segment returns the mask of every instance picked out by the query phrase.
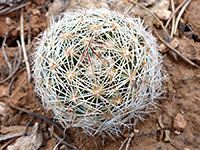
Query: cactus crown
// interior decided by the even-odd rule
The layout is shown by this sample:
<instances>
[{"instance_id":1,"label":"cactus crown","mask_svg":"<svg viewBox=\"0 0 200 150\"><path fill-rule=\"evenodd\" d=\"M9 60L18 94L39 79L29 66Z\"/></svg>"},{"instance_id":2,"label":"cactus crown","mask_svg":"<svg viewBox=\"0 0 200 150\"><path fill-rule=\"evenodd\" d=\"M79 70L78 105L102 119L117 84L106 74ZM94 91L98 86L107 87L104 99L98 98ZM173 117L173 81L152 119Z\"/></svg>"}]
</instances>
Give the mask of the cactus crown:
<instances>
[{"instance_id":1,"label":"cactus crown","mask_svg":"<svg viewBox=\"0 0 200 150\"><path fill-rule=\"evenodd\" d=\"M87 10L79 10L75 12L66 13L56 22L52 21L49 28L44 32L34 55L34 68L35 90L41 97L44 107L53 112L56 119L65 127L80 127L89 134L93 135L104 132L111 134L119 135L123 133L122 127L129 128L134 125L133 120L142 119L141 115L150 112L155 105L154 99L158 97L161 93L162 83L162 79L161 58L157 50L156 40L148 30L143 26L143 22L138 18L132 18L110 10L104 9L93 9Z\"/></svg>"}]
</instances>

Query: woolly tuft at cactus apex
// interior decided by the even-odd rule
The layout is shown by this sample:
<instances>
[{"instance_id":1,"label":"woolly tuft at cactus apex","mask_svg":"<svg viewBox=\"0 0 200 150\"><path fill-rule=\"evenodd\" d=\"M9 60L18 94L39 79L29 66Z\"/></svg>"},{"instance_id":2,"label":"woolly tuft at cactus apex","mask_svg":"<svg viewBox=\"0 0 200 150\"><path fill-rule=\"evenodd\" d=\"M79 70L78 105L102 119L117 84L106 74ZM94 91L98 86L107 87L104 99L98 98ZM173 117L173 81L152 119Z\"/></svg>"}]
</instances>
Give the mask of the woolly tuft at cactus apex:
<instances>
[{"instance_id":1,"label":"woolly tuft at cactus apex","mask_svg":"<svg viewBox=\"0 0 200 150\"><path fill-rule=\"evenodd\" d=\"M102 8L100 9L93 8L89 10L78 10L74 12L69 12L64 14L56 21L52 20L48 29L42 33L34 54L34 68L35 90L40 96L44 107L54 113L54 117L64 128L75 127L80 127L88 134L93 136L105 133L118 136L122 135L125 128L132 129L138 120L143 120L143 115L154 111L157 105L154 100L162 94L161 90L163 86L162 82L164 78L162 67L162 58L158 51L156 40L143 24L143 21L139 18L133 18L127 15L123 15L117 12Z\"/></svg>"}]
</instances>

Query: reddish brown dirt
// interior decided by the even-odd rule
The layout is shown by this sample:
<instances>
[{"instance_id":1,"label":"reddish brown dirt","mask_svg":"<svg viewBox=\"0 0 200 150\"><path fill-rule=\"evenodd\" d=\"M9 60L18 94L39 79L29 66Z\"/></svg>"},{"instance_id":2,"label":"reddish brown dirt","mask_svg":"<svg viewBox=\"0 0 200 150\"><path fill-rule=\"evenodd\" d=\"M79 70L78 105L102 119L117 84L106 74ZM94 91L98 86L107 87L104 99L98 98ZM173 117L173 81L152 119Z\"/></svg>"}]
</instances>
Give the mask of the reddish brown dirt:
<instances>
[{"instance_id":1,"label":"reddish brown dirt","mask_svg":"<svg viewBox=\"0 0 200 150\"><path fill-rule=\"evenodd\" d=\"M139 131L130 142L130 150L183 150L187 148L194 150L200 149L200 70L189 65L179 58L176 61L169 52L164 55L164 63L163 67L168 73L168 77L165 82L165 87L166 94L163 95L167 98L157 101L160 109L148 116L144 122L139 122L136 127ZM34 91L34 81L30 82L27 81L27 75L26 71L23 71L18 74L11 88L11 96L8 95L9 80L0 85L0 101L7 102L44 115L50 118L49 114L43 110L39 98L36 97ZM118 150L122 143L132 131L127 132L122 138L116 138L116 142L109 137L105 138L99 138L95 139L86 135L80 135L76 136L69 128L68 132L74 141L73 145L78 147L81 146L80 149L93 149ZM41 9L45 2L45 0L39 1L34 0L31 5L27 6L25 9L25 18L27 18L30 13L31 23L31 34L32 38L36 36L47 27L47 17L41 13ZM191 60L200 65L200 42L194 42L194 40L187 37L185 32L180 38L177 33L176 36L180 42L178 49L182 54ZM199 13L200 7L200 0L193 0L185 12L182 18L182 21L188 23L197 35L200 37L200 17ZM2 42L6 32L15 25L19 25L17 13L13 12L11 14L0 16L0 41ZM18 111L14 110L10 110L10 117L0 123L7 126L14 125L26 125L28 121L33 117L29 115ZM50 135L47 129L50 125L43 121L42 125L45 141L40 149L45 149L49 150L53 149L58 141ZM173 120L177 113L183 113L185 119L187 122L187 127L178 135L174 133ZM12 31L8 36L7 43L16 55L18 51L15 40L19 40L20 32L18 27L17 29ZM0 80L3 80L8 74L8 69L4 58L2 52L0 52ZM171 130L171 142L164 142L163 137L159 136L164 132L165 129ZM161 130L158 126L158 117L162 114L162 121L166 128ZM27 37L28 29L28 22L26 19L25 24L25 37ZM8 52L8 57L10 62L14 61L13 56ZM6 24L6 17L10 17L11 21L10 25ZM175 0L176 7L182 1L178 0ZM37 118L34 122L41 122ZM7 142L1 142L0 147L5 143ZM25 66L21 65L20 70Z\"/></svg>"}]
</instances>

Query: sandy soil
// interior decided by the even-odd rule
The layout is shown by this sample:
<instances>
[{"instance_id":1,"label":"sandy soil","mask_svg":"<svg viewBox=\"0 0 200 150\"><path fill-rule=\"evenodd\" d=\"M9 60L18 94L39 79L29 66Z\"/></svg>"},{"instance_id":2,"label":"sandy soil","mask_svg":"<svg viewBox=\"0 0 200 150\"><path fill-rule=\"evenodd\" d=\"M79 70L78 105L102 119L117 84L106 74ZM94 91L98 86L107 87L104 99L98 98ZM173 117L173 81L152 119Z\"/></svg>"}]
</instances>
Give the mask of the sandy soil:
<instances>
[{"instance_id":1,"label":"sandy soil","mask_svg":"<svg viewBox=\"0 0 200 150\"><path fill-rule=\"evenodd\" d=\"M165 98L157 101L160 109L150 115L145 117L145 122L139 122L136 128L135 136L130 141L130 145L129 149L134 150L195 150L200 149L200 70L191 66L178 57L176 61L170 52L164 53L164 63L163 67L168 73L168 77L165 82ZM39 99L34 92L34 81L30 82L27 81L27 74L25 70L18 73L10 89L10 96L8 92L11 80L9 80L0 85L0 102L6 102L25 108L29 110L46 116L51 119L51 114L47 113L42 107ZM26 38L25 41L27 44L27 37L29 25L29 17L31 20L31 34L33 43L35 37L48 26L48 16L53 12L45 10L45 14L42 14L41 10L46 1L44 0L37 1L33 0L31 4L24 9L25 19L24 29ZM66 131L74 141L72 145L79 147L80 145L80 149L93 149L118 150L125 139L134 131L132 130L127 132L122 138L118 138L114 141L112 138L106 137L100 137L96 139L83 134L79 135L75 135L70 129ZM10 32L7 39L7 44L13 52L17 55L18 51L16 40L20 39L19 21L18 20L20 11L18 15L16 11L6 15L0 15L0 42L2 43L6 32L14 26L18 24L18 27ZM184 32L181 37L177 33L175 36L180 42L179 47L176 49L183 55L199 65L200 65L200 43L197 37L197 42L195 42L193 38L189 38L188 32ZM182 22L187 23L198 37L200 37L200 17L199 13L200 7L200 0L193 0L184 13L182 18ZM6 126L21 125L25 126L32 117L31 115L12 109L9 109L9 116L4 120L0 119L0 130L2 125ZM50 150L54 148L58 141L47 130L51 125L36 118L31 125L35 122L41 122L43 134L45 139L41 148L40 149L45 149ZM177 134L173 125L174 119L178 112L182 114L187 122L187 127L182 131ZM70 2L67 8L67 11L71 10L80 6L86 8L95 3L95 0L91 1L83 0L83 1L75 0ZM114 2L109 5L102 0L95 4L98 5L103 5L123 12L129 4L126 2ZM7 65L2 53L0 51L0 80L4 79L8 76L9 72ZM164 140L166 136L165 133L166 129L170 131L170 141L166 142ZM15 62L12 54L8 52L8 58L11 63ZM165 127L163 128L159 127L158 119L160 116ZM175 0L175 5L177 6L183 1L179 0ZM68 149L61 144L58 148L61 149ZM9 141L0 142L0 147ZM23 69L25 66L23 62L19 70ZM60 131L55 130L57 134ZM32 48L30 53L34 51ZM52 3L47 6L50 7Z\"/></svg>"}]
</instances>

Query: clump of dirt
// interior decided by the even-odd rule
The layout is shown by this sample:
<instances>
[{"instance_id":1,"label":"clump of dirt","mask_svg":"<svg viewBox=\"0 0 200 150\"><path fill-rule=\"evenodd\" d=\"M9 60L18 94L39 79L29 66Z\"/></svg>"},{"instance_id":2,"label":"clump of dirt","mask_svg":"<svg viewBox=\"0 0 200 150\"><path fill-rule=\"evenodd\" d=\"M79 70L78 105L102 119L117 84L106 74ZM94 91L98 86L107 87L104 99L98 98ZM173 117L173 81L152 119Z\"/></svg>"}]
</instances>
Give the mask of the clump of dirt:
<instances>
[{"instance_id":1,"label":"clump of dirt","mask_svg":"<svg viewBox=\"0 0 200 150\"><path fill-rule=\"evenodd\" d=\"M75 130L70 129L66 130L74 141L72 145L79 147L82 149L101 149L110 150L108 149L118 150L125 139L128 138L131 133L134 132L134 137L130 141L130 149L138 150L145 149L159 149L182 150L187 148L191 150L200 149L200 89L200 69L195 68L188 64L178 57L176 61L169 51L164 55L164 63L163 68L168 72L168 77L165 82L165 89L166 93L162 96L166 98L157 101L160 109L145 118L145 122L138 122L137 126L129 131L121 138L116 138L115 141L110 137L101 137L95 138L82 134L77 135ZM17 75L11 87L10 85L10 96L9 93L9 86L12 79L0 84L0 101L10 103L27 109L46 116L50 119L52 115L43 110L39 99L34 92L34 81L28 83L24 62L20 66L20 71ZM28 39L29 19L31 22L31 32L32 42L34 42L34 38L48 26L48 20L46 9L44 15L41 10L47 1L43 0L39 1L35 0L29 5L24 8L24 16L25 20L24 24L25 38L26 45ZM15 55L18 55L18 48L15 40L20 40L20 35L19 20L20 12L16 11L6 15L0 16L0 41L2 42L7 31L16 25L18 27L9 33L6 42ZM200 65L200 42L195 42L194 39L187 36L187 32L184 32L180 38L177 32L175 36L180 42L177 50L183 55L194 62ZM182 22L187 23L198 37L200 37L200 27L199 20L200 0L192 0L182 17ZM0 123L7 126L16 125L26 125L32 118L32 116L17 110L13 109L6 121ZM41 126L45 141L40 149L53 149L58 142L47 129L52 126L44 121L41 124ZM123 12L131 4L120 1L106 1L102 0L97 2L111 8L115 5L116 9ZM187 124L186 128L181 131L177 131L173 126L174 119L178 112L182 114ZM9 70L1 51L0 53L0 80L5 79L9 74ZM85 0L81 1L76 0L74 1L69 1L69 4L65 10L72 10L78 6L85 7L92 4ZM9 61L14 65L14 56L6 50ZM170 134L170 141L166 142L164 141L166 130L169 130ZM158 120L161 115L163 126L161 127ZM1 146L10 141L9 140L0 142L0 146ZM176 7L183 1L175 0ZM32 122L41 122L38 118ZM53 4L51 3L46 7L49 8ZM59 147L63 148L62 143ZM31 53L35 50L31 49ZM55 133L59 133L56 129ZM91 1L95 3L97 1Z\"/></svg>"}]
</instances>

